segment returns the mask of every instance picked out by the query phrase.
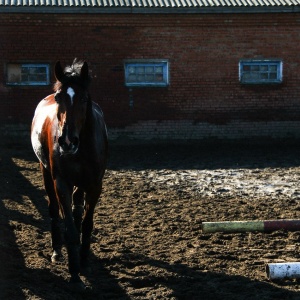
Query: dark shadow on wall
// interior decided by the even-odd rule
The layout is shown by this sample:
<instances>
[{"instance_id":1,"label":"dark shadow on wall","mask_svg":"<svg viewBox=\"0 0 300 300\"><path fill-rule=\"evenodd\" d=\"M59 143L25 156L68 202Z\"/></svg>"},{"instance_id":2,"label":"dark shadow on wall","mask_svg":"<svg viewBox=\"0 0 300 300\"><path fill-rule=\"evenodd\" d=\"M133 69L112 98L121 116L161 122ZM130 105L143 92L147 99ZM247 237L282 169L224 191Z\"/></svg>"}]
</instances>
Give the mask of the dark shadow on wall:
<instances>
[{"instance_id":1,"label":"dark shadow on wall","mask_svg":"<svg viewBox=\"0 0 300 300\"><path fill-rule=\"evenodd\" d=\"M229 169L250 168L285 167L300 166L300 144L296 143L286 143L283 141L276 143L261 144L241 143L236 142L234 143L223 142L217 143L200 143L200 142L180 144L173 143L141 145L116 145L112 144L110 147L110 154L108 168L113 170L128 169L138 170L149 169L157 170L166 169L176 170L185 169Z\"/></svg>"}]
</instances>

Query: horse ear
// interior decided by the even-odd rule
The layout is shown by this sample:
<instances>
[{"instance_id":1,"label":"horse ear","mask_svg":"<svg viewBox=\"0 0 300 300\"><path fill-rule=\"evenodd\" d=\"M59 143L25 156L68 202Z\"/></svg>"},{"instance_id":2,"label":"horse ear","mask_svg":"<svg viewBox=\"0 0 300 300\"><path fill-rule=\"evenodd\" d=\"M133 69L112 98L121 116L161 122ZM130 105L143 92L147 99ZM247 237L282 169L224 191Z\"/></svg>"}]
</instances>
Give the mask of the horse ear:
<instances>
[{"instance_id":1,"label":"horse ear","mask_svg":"<svg viewBox=\"0 0 300 300\"><path fill-rule=\"evenodd\" d=\"M64 73L62 68L61 65L60 61L57 61L55 65L55 77L58 81L62 82L62 81L64 77Z\"/></svg>"},{"instance_id":2,"label":"horse ear","mask_svg":"<svg viewBox=\"0 0 300 300\"><path fill-rule=\"evenodd\" d=\"M84 81L88 81L89 75L88 65L86 61L85 61L82 66L80 75L81 77Z\"/></svg>"}]
</instances>

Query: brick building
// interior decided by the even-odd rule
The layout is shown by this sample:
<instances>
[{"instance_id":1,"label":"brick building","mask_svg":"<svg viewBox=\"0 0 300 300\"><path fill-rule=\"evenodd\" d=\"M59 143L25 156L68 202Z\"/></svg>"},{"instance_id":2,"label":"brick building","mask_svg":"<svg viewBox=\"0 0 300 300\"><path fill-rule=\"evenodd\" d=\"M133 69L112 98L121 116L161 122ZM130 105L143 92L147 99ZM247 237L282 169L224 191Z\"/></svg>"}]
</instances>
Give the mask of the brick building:
<instances>
[{"instance_id":1,"label":"brick building","mask_svg":"<svg viewBox=\"0 0 300 300\"><path fill-rule=\"evenodd\" d=\"M105 114L111 140L150 140L155 139L198 140L210 138L229 139L252 138L300 138L300 0L248 0L209 1L201 0L150 0L146 1L130 0L95 1L91 0L66 1L62 0L44 1L16 0L0 0L0 127L5 128L29 128L34 110L39 100L52 92L54 62L59 59L63 64L70 64L75 56L88 61L93 79L91 90L92 99L100 104Z\"/></svg>"}]
</instances>

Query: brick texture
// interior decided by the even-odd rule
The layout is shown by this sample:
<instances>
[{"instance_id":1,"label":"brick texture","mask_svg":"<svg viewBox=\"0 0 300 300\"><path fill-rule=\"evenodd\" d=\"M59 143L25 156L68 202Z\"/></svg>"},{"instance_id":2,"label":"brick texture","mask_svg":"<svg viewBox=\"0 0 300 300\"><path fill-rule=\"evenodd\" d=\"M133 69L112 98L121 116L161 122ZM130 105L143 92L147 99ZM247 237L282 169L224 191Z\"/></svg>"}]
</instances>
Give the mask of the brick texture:
<instances>
[{"instance_id":1,"label":"brick texture","mask_svg":"<svg viewBox=\"0 0 300 300\"><path fill-rule=\"evenodd\" d=\"M55 14L14 14L5 13L0 16L0 124L16 123L29 124L38 101L52 92L52 87L12 87L5 84L6 64L16 62L50 63L53 69L55 61L59 60L64 64L70 63L77 57L88 61L93 79L91 90L92 99L100 104L104 112L109 129L111 139L127 138L132 139L200 139L211 137L235 139L260 136L300 138L300 57L299 53L300 37L300 14L295 13L265 14L247 14L127 15L93 14L89 15ZM124 59L142 59L168 59L170 64L170 85L166 88L134 88L130 90L124 86L124 76L123 63ZM283 60L283 83L279 85L246 86L239 83L238 72L238 64L241 59L255 59L279 58ZM128 104L131 97L133 101L133 108Z\"/></svg>"}]
</instances>

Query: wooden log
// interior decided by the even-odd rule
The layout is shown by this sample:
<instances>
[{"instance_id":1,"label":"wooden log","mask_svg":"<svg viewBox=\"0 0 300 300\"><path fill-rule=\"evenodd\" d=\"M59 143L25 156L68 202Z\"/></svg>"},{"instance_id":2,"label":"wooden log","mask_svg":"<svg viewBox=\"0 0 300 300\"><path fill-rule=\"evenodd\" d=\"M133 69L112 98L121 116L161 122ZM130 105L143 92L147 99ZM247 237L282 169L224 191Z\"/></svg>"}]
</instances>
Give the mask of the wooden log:
<instances>
[{"instance_id":1,"label":"wooden log","mask_svg":"<svg viewBox=\"0 0 300 300\"><path fill-rule=\"evenodd\" d=\"M288 220L267 220L245 221L233 221L211 222L202 222L202 229L203 233L227 232L228 233L249 232L253 232L257 231L262 232L270 232L278 230L296 231L300 231L300 220L286 219Z\"/></svg>"}]
</instances>

